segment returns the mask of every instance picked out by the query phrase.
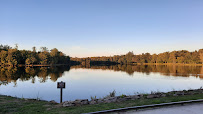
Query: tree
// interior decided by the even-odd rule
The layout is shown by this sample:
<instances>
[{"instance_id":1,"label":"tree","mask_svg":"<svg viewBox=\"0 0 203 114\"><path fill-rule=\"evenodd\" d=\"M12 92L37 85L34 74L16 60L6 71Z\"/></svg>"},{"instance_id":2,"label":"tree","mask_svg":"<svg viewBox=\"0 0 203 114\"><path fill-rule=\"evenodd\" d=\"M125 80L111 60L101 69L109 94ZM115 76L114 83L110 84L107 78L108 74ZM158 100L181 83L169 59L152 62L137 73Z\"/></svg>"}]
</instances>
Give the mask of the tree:
<instances>
[{"instance_id":1,"label":"tree","mask_svg":"<svg viewBox=\"0 0 203 114\"><path fill-rule=\"evenodd\" d=\"M51 61L52 64L57 64L59 60L59 54L60 54L58 50L59 49L53 48L55 49L52 49L50 53Z\"/></svg>"},{"instance_id":2,"label":"tree","mask_svg":"<svg viewBox=\"0 0 203 114\"><path fill-rule=\"evenodd\" d=\"M37 61L38 60L34 57L30 57L26 59L25 63L28 65L32 64L33 66L33 63Z\"/></svg>"},{"instance_id":3,"label":"tree","mask_svg":"<svg viewBox=\"0 0 203 114\"><path fill-rule=\"evenodd\" d=\"M8 49L8 54L6 58L7 64L9 66L16 66L18 64L16 59L16 55L17 49Z\"/></svg>"},{"instance_id":4,"label":"tree","mask_svg":"<svg viewBox=\"0 0 203 114\"><path fill-rule=\"evenodd\" d=\"M201 49L197 52L199 53L200 61L203 65L203 49Z\"/></svg>"},{"instance_id":5,"label":"tree","mask_svg":"<svg viewBox=\"0 0 203 114\"><path fill-rule=\"evenodd\" d=\"M44 52L48 52L48 48L46 47L41 47L41 51Z\"/></svg>"},{"instance_id":6,"label":"tree","mask_svg":"<svg viewBox=\"0 0 203 114\"><path fill-rule=\"evenodd\" d=\"M170 53L169 56L169 61L168 59L169 63L176 63L176 52L174 51Z\"/></svg>"},{"instance_id":7,"label":"tree","mask_svg":"<svg viewBox=\"0 0 203 114\"><path fill-rule=\"evenodd\" d=\"M1 43L0 48L0 52L1 50L8 51L8 49L12 49L13 48L7 45L2 45Z\"/></svg>"},{"instance_id":8,"label":"tree","mask_svg":"<svg viewBox=\"0 0 203 114\"><path fill-rule=\"evenodd\" d=\"M40 64L45 65L49 63L49 53L47 52L40 52L39 54Z\"/></svg>"},{"instance_id":9,"label":"tree","mask_svg":"<svg viewBox=\"0 0 203 114\"><path fill-rule=\"evenodd\" d=\"M0 65L2 66L6 66L7 62L7 61L6 57L8 56L8 52L3 50L0 52L0 63L1 61Z\"/></svg>"},{"instance_id":10,"label":"tree","mask_svg":"<svg viewBox=\"0 0 203 114\"><path fill-rule=\"evenodd\" d=\"M180 63L184 63L185 62L185 58L182 56L178 57L177 58L177 62Z\"/></svg>"},{"instance_id":11,"label":"tree","mask_svg":"<svg viewBox=\"0 0 203 114\"><path fill-rule=\"evenodd\" d=\"M140 57L139 62L142 63L146 63L147 62L145 56L145 54L143 52L142 55Z\"/></svg>"},{"instance_id":12,"label":"tree","mask_svg":"<svg viewBox=\"0 0 203 114\"><path fill-rule=\"evenodd\" d=\"M18 44L15 44L15 49L19 50L18 49Z\"/></svg>"},{"instance_id":13,"label":"tree","mask_svg":"<svg viewBox=\"0 0 203 114\"><path fill-rule=\"evenodd\" d=\"M32 47L34 54L36 51L36 47L34 47L36 46Z\"/></svg>"},{"instance_id":14,"label":"tree","mask_svg":"<svg viewBox=\"0 0 203 114\"><path fill-rule=\"evenodd\" d=\"M185 63L192 63L192 56L190 52L186 53L184 59L185 57Z\"/></svg>"},{"instance_id":15,"label":"tree","mask_svg":"<svg viewBox=\"0 0 203 114\"><path fill-rule=\"evenodd\" d=\"M125 56L126 62L129 63L127 64L132 63L132 59L134 55L133 52L128 52Z\"/></svg>"},{"instance_id":16,"label":"tree","mask_svg":"<svg viewBox=\"0 0 203 114\"><path fill-rule=\"evenodd\" d=\"M70 62L70 57L66 55L59 51L55 48L51 50L51 52L50 53L46 47L41 47L41 52L36 52L36 47L33 47L33 51L25 50L19 50L17 49L17 45L16 43L16 48L12 49L13 48L7 45L0 45L0 66L16 66L18 64L32 64L37 63L35 64L40 64L44 65L53 63L56 64L60 63L63 64L69 64Z\"/></svg>"},{"instance_id":17,"label":"tree","mask_svg":"<svg viewBox=\"0 0 203 114\"><path fill-rule=\"evenodd\" d=\"M200 59L199 54L196 50L195 52L192 52L192 61L193 65L195 63L197 63L195 64L200 63Z\"/></svg>"},{"instance_id":18,"label":"tree","mask_svg":"<svg viewBox=\"0 0 203 114\"><path fill-rule=\"evenodd\" d=\"M52 57L58 56L59 54L59 53L58 49L55 48L51 50L50 55Z\"/></svg>"},{"instance_id":19,"label":"tree","mask_svg":"<svg viewBox=\"0 0 203 114\"><path fill-rule=\"evenodd\" d=\"M152 58L150 53L145 53L144 55L145 63L149 63L150 62Z\"/></svg>"},{"instance_id":20,"label":"tree","mask_svg":"<svg viewBox=\"0 0 203 114\"><path fill-rule=\"evenodd\" d=\"M157 56L158 55L154 54L153 53L152 58L150 62L152 63L156 63L157 61Z\"/></svg>"}]
</instances>

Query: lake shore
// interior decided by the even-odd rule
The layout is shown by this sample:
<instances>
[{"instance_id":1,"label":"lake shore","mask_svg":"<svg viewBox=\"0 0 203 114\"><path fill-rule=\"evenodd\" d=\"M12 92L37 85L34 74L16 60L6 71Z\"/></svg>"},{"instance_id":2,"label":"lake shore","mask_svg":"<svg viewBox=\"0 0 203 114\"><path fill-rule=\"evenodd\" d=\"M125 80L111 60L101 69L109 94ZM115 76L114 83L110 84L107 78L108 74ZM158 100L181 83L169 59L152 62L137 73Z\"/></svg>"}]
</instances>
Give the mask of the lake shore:
<instances>
[{"instance_id":1,"label":"lake shore","mask_svg":"<svg viewBox=\"0 0 203 114\"><path fill-rule=\"evenodd\" d=\"M203 64L191 64L177 63L134 63L131 65L170 65L183 66L203 66Z\"/></svg>"},{"instance_id":2,"label":"lake shore","mask_svg":"<svg viewBox=\"0 0 203 114\"><path fill-rule=\"evenodd\" d=\"M173 94L158 98L148 98L150 99L143 98L132 100L128 100L120 102L105 103L89 105L80 105L72 107L63 107L63 105L61 104L59 104L53 101L47 102L49 101L44 101L33 99L28 99L11 97L11 96L0 95L0 113L37 113L68 113L75 114L92 112L97 111L113 109L126 107L137 106L155 104L165 103L183 101L192 100L203 99L203 93L196 91L202 91L202 89L196 89L198 90L187 90L190 91L191 92L192 91L192 94L182 95L177 95L177 96ZM142 96L149 96L149 94L145 94ZM181 92L185 92L186 90L185 90Z\"/></svg>"},{"instance_id":3,"label":"lake shore","mask_svg":"<svg viewBox=\"0 0 203 114\"><path fill-rule=\"evenodd\" d=\"M203 66L203 64L191 64L177 63L132 63L130 64L120 64L123 65L164 65L168 66L166 65L172 66L170 65L177 66ZM44 65L40 64L32 64L28 65L24 64L19 64L16 66L21 67L45 67L60 66L76 66L79 64L48 64ZM90 64L88 65L95 66L106 66L104 65L110 66L111 64L94 64L95 65ZM120 65L119 63L117 64L113 64L111 65ZM8 66L7 66L5 67L10 67ZM1 68L1 64L0 66Z\"/></svg>"},{"instance_id":4,"label":"lake shore","mask_svg":"<svg viewBox=\"0 0 203 114\"><path fill-rule=\"evenodd\" d=\"M70 64L50 64L46 65L36 64L31 65L19 64L18 67L44 67L57 66L68 66Z\"/></svg>"}]
</instances>

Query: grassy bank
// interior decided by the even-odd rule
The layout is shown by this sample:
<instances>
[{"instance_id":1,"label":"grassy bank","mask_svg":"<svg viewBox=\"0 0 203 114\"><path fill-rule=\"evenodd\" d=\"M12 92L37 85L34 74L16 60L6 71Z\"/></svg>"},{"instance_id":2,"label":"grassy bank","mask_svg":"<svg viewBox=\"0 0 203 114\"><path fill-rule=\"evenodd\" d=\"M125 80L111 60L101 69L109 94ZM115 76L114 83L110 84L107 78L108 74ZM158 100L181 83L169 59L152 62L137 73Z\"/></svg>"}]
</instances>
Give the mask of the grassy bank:
<instances>
[{"instance_id":1,"label":"grassy bank","mask_svg":"<svg viewBox=\"0 0 203 114\"><path fill-rule=\"evenodd\" d=\"M190 100L203 99L203 94L195 94L195 95L175 96L170 96L161 98L145 99L141 99L125 101L117 103L98 104L94 105L88 105L72 107L63 107L59 104L55 104L50 102L45 101L29 100L17 98L6 96L0 95L0 113L27 113L66 113L75 114L91 112L96 111L111 109L126 107L136 106L152 104L157 104L162 103L173 102Z\"/></svg>"}]
</instances>

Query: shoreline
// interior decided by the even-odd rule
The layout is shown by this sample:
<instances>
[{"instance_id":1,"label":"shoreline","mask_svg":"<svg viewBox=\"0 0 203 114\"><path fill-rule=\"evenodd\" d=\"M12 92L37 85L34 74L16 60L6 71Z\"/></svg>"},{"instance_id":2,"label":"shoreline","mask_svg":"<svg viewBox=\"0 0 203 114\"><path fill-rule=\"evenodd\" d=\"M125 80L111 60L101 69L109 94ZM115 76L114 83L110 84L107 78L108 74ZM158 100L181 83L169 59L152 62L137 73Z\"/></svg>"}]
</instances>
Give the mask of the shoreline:
<instances>
[{"instance_id":1,"label":"shoreline","mask_svg":"<svg viewBox=\"0 0 203 114\"><path fill-rule=\"evenodd\" d=\"M105 103L115 103L122 102L130 100L146 99L161 98L168 97L175 96L173 97L189 95L199 94L203 94L203 89L202 87L199 89L194 89L178 91L161 92L151 92L151 94L141 94L127 95L123 94L119 96L115 96L116 91L110 92L109 95L106 96L102 98L91 97L91 100L85 99L77 99L74 101L65 101L61 103L63 106L64 107L72 107L76 106L89 105Z\"/></svg>"},{"instance_id":2,"label":"shoreline","mask_svg":"<svg viewBox=\"0 0 203 114\"><path fill-rule=\"evenodd\" d=\"M191 64L177 63L133 63L133 65L168 65L181 66L203 66L203 64Z\"/></svg>"},{"instance_id":3,"label":"shoreline","mask_svg":"<svg viewBox=\"0 0 203 114\"><path fill-rule=\"evenodd\" d=\"M121 64L117 63L119 64L111 64L113 65L109 64L98 64L94 65L96 64L92 65L90 63L90 66L101 66L99 65L103 66L107 66L120 65L133 65L131 66L138 65L158 65L173 66L203 66L203 64L191 64L177 63L137 63L125 64ZM49 64L45 65L37 64L30 65L20 64L16 66L19 67L44 67L59 66L77 66L78 64L73 65L69 64ZM10 67L8 66L7 66L5 67ZM81 65L80 63L79 65ZM1 68L1 64L0 66Z\"/></svg>"},{"instance_id":4,"label":"shoreline","mask_svg":"<svg viewBox=\"0 0 203 114\"><path fill-rule=\"evenodd\" d=\"M69 66L69 64L53 64L43 65L37 64L29 65L19 64L18 67L44 67L57 66Z\"/></svg>"},{"instance_id":5,"label":"shoreline","mask_svg":"<svg viewBox=\"0 0 203 114\"><path fill-rule=\"evenodd\" d=\"M131 64L121 64L124 65L168 65L183 66L203 66L203 64L191 64L177 63L133 63ZM67 66L67 65L71 66L75 66L77 65L63 64L56 64L42 65L37 64L33 65L24 65L21 64L17 66ZM96 66L100 65L105 66L109 66L109 64L98 64L94 65L90 65L92 66ZM122 65L120 64L115 64L118 65Z\"/></svg>"},{"instance_id":6,"label":"shoreline","mask_svg":"<svg viewBox=\"0 0 203 114\"><path fill-rule=\"evenodd\" d=\"M155 104L167 103L174 102L185 101L203 99L203 89L201 88L199 89L192 90L174 91L168 92L168 95L160 97L157 97L158 93L140 95L140 98L133 99L129 99L129 97L123 95L123 97L119 96L123 99L124 98L127 100L122 100L118 102L103 103L87 105L79 105L79 99L77 105L69 107L64 107L63 104L64 102L59 104L53 101L47 101L36 99L30 99L18 98L4 95L0 95L0 113L14 113L12 112L21 113L68 113L75 114L93 112L97 111L108 110L126 107L139 106Z\"/></svg>"}]
</instances>

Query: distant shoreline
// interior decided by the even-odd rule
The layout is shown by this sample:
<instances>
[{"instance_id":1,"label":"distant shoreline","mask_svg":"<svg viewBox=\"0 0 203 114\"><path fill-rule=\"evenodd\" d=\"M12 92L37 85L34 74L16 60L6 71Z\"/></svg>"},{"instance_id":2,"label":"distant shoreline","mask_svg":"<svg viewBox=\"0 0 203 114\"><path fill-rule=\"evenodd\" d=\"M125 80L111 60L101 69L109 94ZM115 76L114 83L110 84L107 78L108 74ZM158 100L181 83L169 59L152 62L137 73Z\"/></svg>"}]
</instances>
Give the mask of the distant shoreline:
<instances>
[{"instance_id":1,"label":"distant shoreline","mask_svg":"<svg viewBox=\"0 0 203 114\"><path fill-rule=\"evenodd\" d=\"M33 67L33 66L37 67L35 66L39 67L43 67L56 66L69 66L69 64L51 64L45 65L35 64L31 65L19 64L18 67Z\"/></svg>"},{"instance_id":2,"label":"distant shoreline","mask_svg":"<svg viewBox=\"0 0 203 114\"><path fill-rule=\"evenodd\" d=\"M203 64L191 64L177 63L132 63L132 65L174 65L187 66L203 66Z\"/></svg>"},{"instance_id":3,"label":"distant shoreline","mask_svg":"<svg viewBox=\"0 0 203 114\"><path fill-rule=\"evenodd\" d=\"M168 65L183 66L203 66L203 64L191 64L177 63L132 63L130 64L117 64L116 65ZM16 66L21 67L43 67L58 66L74 66L78 64L71 64L73 65L69 64L49 64L45 65L37 64L30 65L20 64ZM93 65L89 64L92 66L103 65L103 66L108 65L110 65L112 64L107 64L95 64ZM115 65L115 64L113 64L112 65L114 65Z\"/></svg>"},{"instance_id":4,"label":"distant shoreline","mask_svg":"<svg viewBox=\"0 0 203 114\"><path fill-rule=\"evenodd\" d=\"M121 64L124 65L169 65L184 66L203 66L203 64L191 64L177 63L133 63L131 64ZM17 66L21 67L25 67L26 66L30 67L35 66L41 67L45 66L43 67L56 66L66 66L71 65L69 66L73 66L75 65L65 64L56 64L42 65L39 64L29 65L20 64ZM101 65L101 64L96 64L97 65L93 64L95 65L91 65L94 66ZM108 65L110 64L102 64L103 66ZM118 63L117 65L119 65Z\"/></svg>"}]
</instances>

